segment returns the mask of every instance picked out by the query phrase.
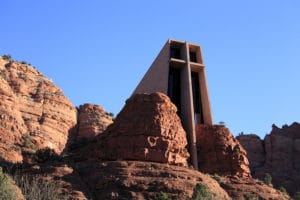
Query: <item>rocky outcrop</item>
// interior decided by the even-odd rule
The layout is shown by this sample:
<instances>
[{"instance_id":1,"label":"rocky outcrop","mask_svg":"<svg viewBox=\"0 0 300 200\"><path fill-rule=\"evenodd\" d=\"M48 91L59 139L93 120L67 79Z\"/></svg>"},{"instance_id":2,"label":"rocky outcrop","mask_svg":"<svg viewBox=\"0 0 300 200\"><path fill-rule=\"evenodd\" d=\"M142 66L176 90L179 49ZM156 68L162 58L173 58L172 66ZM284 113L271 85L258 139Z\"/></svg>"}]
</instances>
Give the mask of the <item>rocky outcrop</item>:
<instances>
[{"instance_id":1,"label":"rocky outcrop","mask_svg":"<svg viewBox=\"0 0 300 200\"><path fill-rule=\"evenodd\" d=\"M250 177L249 163L245 151L238 141L235 139L226 127L218 125L212 126L200 124L196 126L197 149L199 170L208 173L216 173L224 175L238 176L241 177Z\"/></svg>"},{"instance_id":2,"label":"rocky outcrop","mask_svg":"<svg viewBox=\"0 0 300 200\"><path fill-rule=\"evenodd\" d=\"M244 150L225 127L198 125L197 130L198 155L200 170L215 175L205 175L188 167L187 139L175 106L166 95L160 93L146 94L137 94L128 99L125 106L114 121L100 106L89 104L81 105L78 111L52 82L31 66L12 61L6 61L0 58L0 165L8 171L15 168L32 179L37 178L37 187L41 188L49 183L57 189L58 194L70 199L156 199L161 195L174 199L185 199L202 192L207 193L214 199L248 198L248 194L255 194L258 198L269 199L287 199L285 196L260 182L256 182L250 177L247 158ZM276 142L270 137L270 146L273 150ZM293 148L298 152L296 144ZM261 191L267 191L266 195Z\"/></svg>"},{"instance_id":3,"label":"rocky outcrop","mask_svg":"<svg viewBox=\"0 0 300 200\"><path fill-rule=\"evenodd\" d=\"M41 148L49 147L53 149L58 153L62 152L68 140L69 132L76 124L76 110L67 98L63 94L61 90L39 72L31 66L12 61L7 61L0 58L0 159L12 162L21 162L23 158L22 152L31 152Z\"/></svg>"},{"instance_id":4,"label":"rocky outcrop","mask_svg":"<svg viewBox=\"0 0 300 200\"><path fill-rule=\"evenodd\" d=\"M77 128L76 141L79 141L83 139L87 139L89 140L93 139L98 135L102 133L109 125L113 123L113 117L112 115L107 113L101 106L92 104L84 104L79 107L78 112L78 121Z\"/></svg>"},{"instance_id":5,"label":"rocky outcrop","mask_svg":"<svg viewBox=\"0 0 300 200\"><path fill-rule=\"evenodd\" d=\"M290 198L287 194L271 187L256 179L244 177L221 177L221 179L218 179L222 188L226 190L229 195L232 199L243 199L247 200L258 199L268 200L272 199L281 200L289 200Z\"/></svg>"},{"instance_id":6,"label":"rocky outcrop","mask_svg":"<svg viewBox=\"0 0 300 200\"><path fill-rule=\"evenodd\" d=\"M265 136L264 140L258 140L257 136L240 135L237 138L245 148L249 156L250 165L253 176L264 180L266 172L272 176L272 183L277 187L281 186L287 189L290 194L294 194L295 192L300 191L300 123L294 123L289 126L286 125L281 128L279 128L273 124L271 133Z\"/></svg>"},{"instance_id":7,"label":"rocky outcrop","mask_svg":"<svg viewBox=\"0 0 300 200\"><path fill-rule=\"evenodd\" d=\"M105 161L101 162L84 162L78 165L79 172L84 179L84 180L94 192L94 199L160 199L158 195L165 194L170 199L190 199L194 193L195 185L200 183L205 187L207 192L211 193L213 199L220 199L225 200L230 198L227 194L214 179L197 171L183 167L150 162L128 161Z\"/></svg>"},{"instance_id":8,"label":"rocky outcrop","mask_svg":"<svg viewBox=\"0 0 300 200\"><path fill-rule=\"evenodd\" d=\"M236 137L238 139L240 143L245 149L247 153L247 157L249 161L249 165L251 170L251 175L254 177L264 177L266 172L265 171L265 152L264 143L260 138L260 137L254 134L250 134L248 135L240 135Z\"/></svg>"},{"instance_id":9,"label":"rocky outcrop","mask_svg":"<svg viewBox=\"0 0 300 200\"><path fill-rule=\"evenodd\" d=\"M81 200L85 200L92 199L92 195L89 190L87 186L83 181L81 177L78 173L74 168L74 167L65 162L44 162L46 163L41 163L28 166L21 168L17 173L21 175L17 175L26 180L29 177L34 177L34 179L30 181L33 188L34 187L39 187L35 182L40 181L42 186L45 188L36 188L37 192L53 192L48 196L57 197L53 199L64 199ZM49 199L48 197L44 199Z\"/></svg>"},{"instance_id":10,"label":"rocky outcrop","mask_svg":"<svg viewBox=\"0 0 300 200\"><path fill-rule=\"evenodd\" d=\"M243 135L237 136L237 138L242 145L246 149L247 153L247 156L250 162L250 167L253 168L253 167L258 168L264 166L265 160L265 156L264 144L258 136L253 134L248 134L250 135Z\"/></svg>"},{"instance_id":11,"label":"rocky outcrop","mask_svg":"<svg viewBox=\"0 0 300 200\"><path fill-rule=\"evenodd\" d=\"M118 160L130 160L149 161L181 165L186 166L189 155L186 149L187 142L185 130L182 127L180 119L176 113L177 109L167 96L161 93L154 93L152 94L137 94L128 99L125 106L116 118L113 124L108 127L104 132L97 137L97 141L92 144L89 144L85 149L81 149L75 154L79 154L78 160L87 159Z\"/></svg>"}]
</instances>

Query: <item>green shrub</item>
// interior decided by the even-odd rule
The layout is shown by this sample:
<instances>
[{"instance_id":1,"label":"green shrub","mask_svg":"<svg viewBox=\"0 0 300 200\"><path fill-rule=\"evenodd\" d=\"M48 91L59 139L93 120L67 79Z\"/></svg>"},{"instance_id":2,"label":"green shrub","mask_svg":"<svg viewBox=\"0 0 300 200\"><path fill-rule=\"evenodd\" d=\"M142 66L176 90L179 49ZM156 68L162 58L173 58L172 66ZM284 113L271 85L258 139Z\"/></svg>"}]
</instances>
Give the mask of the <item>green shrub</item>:
<instances>
[{"instance_id":1,"label":"green shrub","mask_svg":"<svg viewBox=\"0 0 300 200\"><path fill-rule=\"evenodd\" d=\"M34 144L32 139L30 135L28 134L24 134L23 136L22 134L23 142L23 146L30 149L36 149L36 148L35 144Z\"/></svg>"},{"instance_id":2,"label":"green shrub","mask_svg":"<svg viewBox=\"0 0 300 200\"><path fill-rule=\"evenodd\" d=\"M272 176L268 173L266 173L264 179L264 183L268 185L272 185Z\"/></svg>"},{"instance_id":3,"label":"green shrub","mask_svg":"<svg viewBox=\"0 0 300 200\"><path fill-rule=\"evenodd\" d=\"M23 194L26 199L39 200L63 200L67 199L67 197L61 194L59 185L55 183L47 181L37 177L38 176L21 175L18 173L16 173L13 178L21 190Z\"/></svg>"},{"instance_id":4,"label":"green shrub","mask_svg":"<svg viewBox=\"0 0 300 200\"><path fill-rule=\"evenodd\" d=\"M300 200L300 192L296 192L293 197L294 200Z\"/></svg>"},{"instance_id":5,"label":"green shrub","mask_svg":"<svg viewBox=\"0 0 300 200\"><path fill-rule=\"evenodd\" d=\"M170 200L169 196L165 193L164 192L160 192L158 196L157 200Z\"/></svg>"},{"instance_id":6,"label":"green shrub","mask_svg":"<svg viewBox=\"0 0 300 200\"><path fill-rule=\"evenodd\" d=\"M224 126L225 126L225 122L224 121L220 121L219 124L219 125Z\"/></svg>"},{"instance_id":7,"label":"green shrub","mask_svg":"<svg viewBox=\"0 0 300 200\"><path fill-rule=\"evenodd\" d=\"M193 194L192 196L192 200L212 200L212 195L208 189L207 190L206 186L201 183L197 183L195 187L194 188Z\"/></svg>"},{"instance_id":8,"label":"green shrub","mask_svg":"<svg viewBox=\"0 0 300 200\"><path fill-rule=\"evenodd\" d=\"M256 194L247 192L243 194L243 199L246 200L260 200L261 198Z\"/></svg>"},{"instance_id":9,"label":"green shrub","mask_svg":"<svg viewBox=\"0 0 300 200\"><path fill-rule=\"evenodd\" d=\"M240 148L239 145L235 145L233 149L233 152L237 154L241 153L240 152Z\"/></svg>"},{"instance_id":10,"label":"green shrub","mask_svg":"<svg viewBox=\"0 0 300 200\"><path fill-rule=\"evenodd\" d=\"M109 113L105 113L108 115L112 117L114 117L114 113L110 112Z\"/></svg>"},{"instance_id":11,"label":"green shrub","mask_svg":"<svg viewBox=\"0 0 300 200\"><path fill-rule=\"evenodd\" d=\"M3 172L1 166L0 168L0 199L3 200L11 200L16 199L16 195L14 191L9 182L9 177L5 174Z\"/></svg>"},{"instance_id":12,"label":"green shrub","mask_svg":"<svg viewBox=\"0 0 300 200\"><path fill-rule=\"evenodd\" d=\"M3 59L7 61L12 61L12 59L11 55L3 55L2 58Z\"/></svg>"},{"instance_id":13,"label":"green shrub","mask_svg":"<svg viewBox=\"0 0 300 200\"><path fill-rule=\"evenodd\" d=\"M215 174L212 175L212 179L213 177L220 185L220 183L224 183L225 182L223 178L219 175L215 173Z\"/></svg>"},{"instance_id":14,"label":"green shrub","mask_svg":"<svg viewBox=\"0 0 300 200\"><path fill-rule=\"evenodd\" d=\"M282 186L281 186L277 189L283 193L287 194L287 193L286 189Z\"/></svg>"}]
</instances>

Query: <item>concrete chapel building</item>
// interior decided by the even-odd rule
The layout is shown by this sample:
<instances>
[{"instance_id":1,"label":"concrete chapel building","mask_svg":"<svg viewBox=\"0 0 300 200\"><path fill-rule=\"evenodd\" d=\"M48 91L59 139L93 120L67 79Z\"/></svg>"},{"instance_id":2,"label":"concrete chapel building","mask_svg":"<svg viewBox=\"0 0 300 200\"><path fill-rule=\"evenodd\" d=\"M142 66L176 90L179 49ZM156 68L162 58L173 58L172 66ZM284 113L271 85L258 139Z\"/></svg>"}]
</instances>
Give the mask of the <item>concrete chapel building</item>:
<instances>
[{"instance_id":1,"label":"concrete chapel building","mask_svg":"<svg viewBox=\"0 0 300 200\"><path fill-rule=\"evenodd\" d=\"M178 114L181 119L183 127L187 133L189 152L191 156L191 162L195 169L198 169L196 139L196 130L195 128L197 124L205 124L212 125L213 123L208 92L205 71L205 67L200 46L184 41L169 39L164 46L136 88L133 94L140 93L149 93L160 92L168 95L172 102L177 106Z\"/></svg>"}]
</instances>

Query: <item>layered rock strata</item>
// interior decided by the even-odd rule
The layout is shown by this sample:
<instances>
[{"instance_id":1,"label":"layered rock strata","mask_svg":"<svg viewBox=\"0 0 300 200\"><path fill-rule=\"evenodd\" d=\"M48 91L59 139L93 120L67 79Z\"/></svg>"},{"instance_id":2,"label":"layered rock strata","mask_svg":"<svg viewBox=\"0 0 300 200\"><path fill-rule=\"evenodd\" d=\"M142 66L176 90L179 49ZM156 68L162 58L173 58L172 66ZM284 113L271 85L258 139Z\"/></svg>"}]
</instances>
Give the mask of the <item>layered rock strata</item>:
<instances>
[{"instance_id":1,"label":"layered rock strata","mask_svg":"<svg viewBox=\"0 0 300 200\"><path fill-rule=\"evenodd\" d=\"M170 99L165 95L161 93L155 93L151 94L137 94L128 99L125 106L116 118L113 124L110 125L104 132L97 137L97 141L87 147L79 152L81 159L123 160L130 160L149 161L181 165L187 166L187 160L189 155L186 149L187 142L185 130L182 127L180 119L176 114L177 110L175 105L171 103Z\"/></svg>"},{"instance_id":2,"label":"layered rock strata","mask_svg":"<svg viewBox=\"0 0 300 200\"><path fill-rule=\"evenodd\" d=\"M196 183L204 186L206 191L211 194L212 199L220 199L224 200L231 199L227 194L214 179L197 171L189 169L185 167L176 166L150 162L130 161L104 161L102 162L84 162L78 165L79 172L82 176L84 180L94 192L94 199L137 199L141 200L146 199L159 199L160 194L164 194L170 199L190 199L193 195Z\"/></svg>"},{"instance_id":3,"label":"layered rock strata","mask_svg":"<svg viewBox=\"0 0 300 200\"><path fill-rule=\"evenodd\" d=\"M205 125L197 125L196 127L197 149L199 170L203 172L210 173L218 173L218 174L235 176L244 177L250 177L249 163L245 151L238 141L233 136L226 127L217 125L213 126Z\"/></svg>"},{"instance_id":4,"label":"layered rock strata","mask_svg":"<svg viewBox=\"0 0 300 200\"><path fill-rule=\"evenodd\" d=\"M76 110L69 100L63 94L61 90L39 72L31 66L12 61L8 62L0 58L0 157L6 161L15 162L19 162L23 160L22 152L27 151L31 152L41 148L49 147L53 149L58 153L63 151L68 140L69 132L76 124Z\"/></svg>"},{"instance_id":5,"label":"layered rock strata","mask_svg":"<svg viewBox=\"0 0 300 200\"><path fill-rule=\"evenodd\" d=\"M271 133L265 136L264 140L260 140L258 136L252 135L241 135L237 137L237 138L246 150L249 156L250 165L253 176L264 180L267 173L271 175L272 179L272 183L277 187L281 186L287 189L290 194L293 194L300 191L300 123L294 123L289 126L285 124L281 129L274 125L273 124Z\"/></svg>"},{"instance_id":6,"label":"layered rock strata","mask_svg":"<svg viewBox=\"0 0 300 200\"><path fill-rule=\"evenodd\" d=\"M113 118L112 114L107 113L101 106L92 104L84 104L79 107L78 112L78 121L77 128L76 141L81 141L79 140L86 139L91 140L95 138L95 137L103 132L109 125L113 123Z\"/></svg>"}]
</instances>

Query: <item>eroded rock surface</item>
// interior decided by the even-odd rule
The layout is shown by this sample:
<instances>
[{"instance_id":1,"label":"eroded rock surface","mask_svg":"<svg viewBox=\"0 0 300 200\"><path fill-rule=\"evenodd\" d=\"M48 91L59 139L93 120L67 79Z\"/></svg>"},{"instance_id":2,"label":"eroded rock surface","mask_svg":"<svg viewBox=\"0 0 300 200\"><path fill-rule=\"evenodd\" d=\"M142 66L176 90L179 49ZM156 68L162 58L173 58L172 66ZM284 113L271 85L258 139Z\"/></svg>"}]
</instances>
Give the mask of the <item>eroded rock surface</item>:
<instances>
[{"instance_id":1,"label":"eroded rock surface","mask_svg":"<svg viewBox=\"0 0 300 200\"><path fill-rule=\"evenodd\" d=\"M167 96L161 93L154 93L152 94L137 94L128 99L125 106L116 118L113 124L108 127L104 132L98 136L97 141L92 144L89 144L83 151L82 149L78 152L80 159L124 160L130 160L149 161L181 165L186 166L189 155L186 149L187 142L185 130L182 127L180 119L176 113L177 109Z\"/></svg>"},{"instance_id":2,"label":"eroded rock surface","mask_svg":"<svg viewBox=\"0 0 300 200\"><path fill-rule=\"evenodd\" d=\"M280 190L275 189L272 187L263 183L263 182L256 179L244 177L222 177L221 183L220 184L227 192L232 199L245 199L249 200L256 199L271 200L269 199L280 200L289 200L290 198L287 194L279 191Z\"/></svg>"},{"instance_id":3,"label":"eroded rock surface","mask_svg":"<svg viewBox=\"0 0 300 200\"><path fill-rule=\"evenodd\" d=\"M101 106L92 104L84 104L79 107L78 112L78 119L76 141L80 141L82 139L86 139L90 140L95 138L95 137L103 132L109 125L113 123L113 116L107 113Z\"/></svg>"},{"instance_id":4,"label":"eroded rock surface","mask_svg":"<svg viewBox=\"0 0 300 200\"><path fill-rule=\"evenodd\" d=\"M247 158L244 150L225 127L219 126L197 126L197 136L198 154L200 170L206 173L219 174L225 181L217 182L209 176L187 167L189 155L186 148L187 144L186 134L176 113L177 109L166 95L160 93L148 94L137 94L128 99L124 107L112 124L112 118L100 106L89 104L82 105L78 111L52 82L31 66L15 62L7 62L0 58L0 164L5 167L10 166L20 168L22 173L37 177L59 186L59 191L69 199L134 199L155 199L163 192L173 199L181 199L190 198L197 183L203 184L212 195L214 199L230 199L229 195L237 199L246 197L253 194L262 199L287 199L282 194L250 177ZM293 152L299 153L298 140L293 127L289 136L294 138ZM276 138L270 137L266 143L273 151L278 142ZM84 138L89 138L82 145L76 146L70 151L66 147ZM273 162L266 162L269 170L273 167ZM276 161L286 154L278 154L279 158L272 156ZM291 145L290 140L283 138L287 145ZM17 162L21 162L27 159L23 164L11 164ZM284 166L291 166L288 162L284 161ZM293 166L298 166L297 162L293 162ZM275 130L276 134L280 135L279 130ZM284 147L279 145L278 151ZM291 150L282 150L289 153ZM293 159L297 158L298 153Z\"/></svg>"},{"instance_id":5,"label":"eroded rock surface","mask_svg":"<svg viewBox=\"0 0 300 200\"><path fill-rule=\"evenodd\" d=\"M213 199L220 199L225 200L230 199L225 190L223 190L217 182L209 176L201 173L200 172L183 167L158 163L133 161L105 161L101 162L84 162L78 165L79 171L85 181L94 192L95 199L158 199L161 192L165 193L170 199L189 199L193 194L196 183L202 183L206 188L208 192L212 194Z\"/></svg>"},{"instance_id":6,"label":"eroded rock surface","mask_svg":"<svg viewBox=\"0 0 300 200\"><path fill-rule=\"evenodd\" d=\"M22 152L31 152L37 149L49 147L53 149L58 153L62 152L68 140L69 132L76 124L76 110L69 100L65 97L60 89L52 83L52 81L45 77L38 71L31 66L12 61L8 62L0 58L0 157L4 160L12 162L21 162L23 159Z\"/></svg>"},{"instance_id":7,"label":"eroded rock surface","mask_svg":"<svg viewBox=\"0 0 300 200\"><path fill-rule=\"evenodd\" d=\"M249 164L245 151L238 141L233 136L226 127L222 126L197 125L196 130L198 160L199 170L210 174L216 173L224 175L229 175L243 177L250 177L250 173Z\"/></svg>"},{"instance_id":8,"label":"eroded rock surface","mask_svg":"<svg viewBox=\"0 0 300 200\"><path fill-rule=\"evenodd\" d=\"M289 126L286 125L281 128L277 128L274 124L271 133L265 136L264 140L259 140L258 136L248 135L241 135L237 137L237 138L246 150L249 156L250 165L253 176L264 180L266 173L270 174L272 177L272 183L277 187L283 186L292 196L295 192L300 191L300 123L294 123Z\"/></svg>"}]
</instances>

